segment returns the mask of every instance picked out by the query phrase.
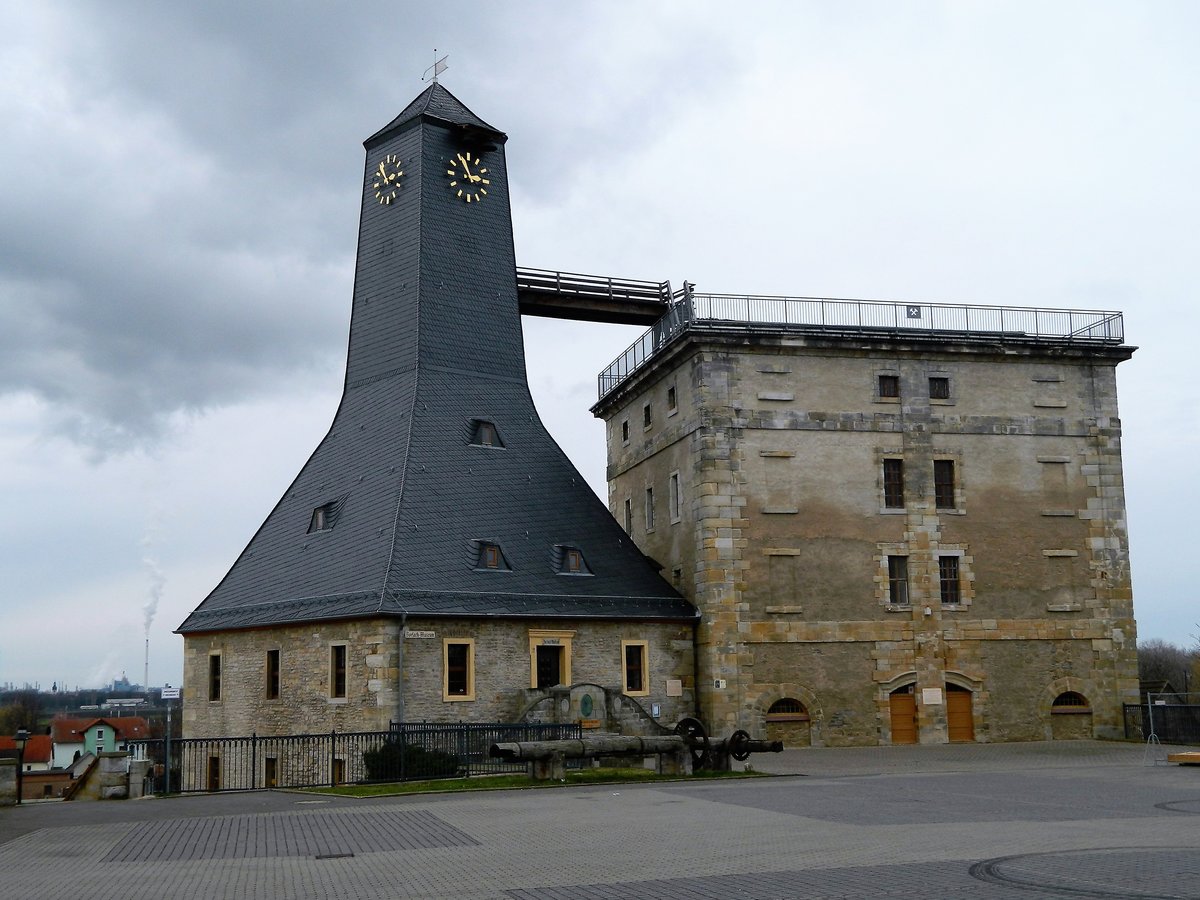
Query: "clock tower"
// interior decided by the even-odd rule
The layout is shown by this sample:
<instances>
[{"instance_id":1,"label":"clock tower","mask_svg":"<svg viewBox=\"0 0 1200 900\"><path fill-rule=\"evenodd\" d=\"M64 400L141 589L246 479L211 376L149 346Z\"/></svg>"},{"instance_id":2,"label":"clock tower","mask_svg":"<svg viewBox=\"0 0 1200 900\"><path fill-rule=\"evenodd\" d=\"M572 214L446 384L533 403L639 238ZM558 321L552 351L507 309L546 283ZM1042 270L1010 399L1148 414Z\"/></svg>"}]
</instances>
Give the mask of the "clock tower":
<instances>
[{"instance_id":1,"label":"clock tower","mask_svg":"<svg viewBox=\"0 0 1200 900\"><path fill-rule=\"evenodd\" d=\"M186 666L200 672L220 633L273 627L288 633L318 623L366 621L371 634L398 632L401 649L389 656L376 641L361 653L378 677L367 676L385 721L411 714L412 649L404 650L409 632L433 636L447 622L503 649L503 659L534 659L515 680L490 685L492 698L527 690L543 678L540 667L560 665L563 678L569 675L571 621L597 623L614 630L602 658L615 672L589 672L586 680L620 684L623 646L646 647L646 640L628 642L653 622L688 649L696 610L671 588L611 515L545 429L532 402L526 379L505 155L506 135L471 112L440 84L434 83L367 141L344 395L330 430L223 580L178 629L192 646ZM214 706L211 720L192 729L230 734L251 728L254 719L222 720ZM503 705L453 709L454 718L488 718L517 714L511 700ZM330 721L292 723L291 728L373 727L333 707ZM655 656L672 678L690 671L689 653ZM673 702L683 711L691 702L690 689ZM357 659L351 635L346 666ZM436 718L438 708L422 708L421 715Z\"/></svg>"}]
</instances>

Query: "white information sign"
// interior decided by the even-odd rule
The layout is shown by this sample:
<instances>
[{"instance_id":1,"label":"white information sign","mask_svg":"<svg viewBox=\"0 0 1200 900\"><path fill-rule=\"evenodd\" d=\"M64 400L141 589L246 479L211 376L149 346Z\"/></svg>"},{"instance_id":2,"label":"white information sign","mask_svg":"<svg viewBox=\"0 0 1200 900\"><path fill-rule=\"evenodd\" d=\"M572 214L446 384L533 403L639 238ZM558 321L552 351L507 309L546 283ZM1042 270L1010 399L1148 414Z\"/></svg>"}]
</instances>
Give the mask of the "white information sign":
<instances>
[{"instance_id":1,"label":"white information sign","mask_svg":"<svg viewBox=\"0 0 1200 900\"><path fill-rule=\"evenodd\" d=\"M922 691L922 703L925 705L942 705L943 701L942 689L938 688L924 688Z\"/></svg>"},{"instance_id":2,"label":"white information sign","mask_svg":"<svg viewBox=\"0 0 1200 900\"><path fill-rule=\"evenodd\" d=\"M403 636L407 639L431 639L435 637L435 631L419 630L414 630L406 629Z\"/></svg>"},{"instance_id":3,"label":"white information sign","mask_svg":"<svg viewBox=\"0 0 1200 900\"><path fill-rule=\"evenodd\" d=\"M161 692L161 698L165 700L170 699L180 699L181 695L181 688L175 687L164 687Z\"/></svg>"}]
</instances>

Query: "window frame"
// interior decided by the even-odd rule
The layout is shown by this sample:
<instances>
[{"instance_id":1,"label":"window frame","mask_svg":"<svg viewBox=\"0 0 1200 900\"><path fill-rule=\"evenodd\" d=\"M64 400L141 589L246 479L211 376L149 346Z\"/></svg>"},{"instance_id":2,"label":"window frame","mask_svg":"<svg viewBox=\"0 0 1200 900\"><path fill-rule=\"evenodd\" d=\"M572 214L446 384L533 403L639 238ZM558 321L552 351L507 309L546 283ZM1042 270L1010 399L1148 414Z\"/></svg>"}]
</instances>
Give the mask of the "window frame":
<instances>
[{"instance_id":1,"label":"window frame","mask_svg":"<svg viewBox=\"0 0 1200 900\"><path fill-rule=\"evenodd\" d=\"M628 445L630 439L629 436L629 424L628 419L623 419L620 424L622 445Z\"/></svg>"},{"instance_id":2,"label":"window frame","mask_svg":"<svg viewBox=\"0 0 1200 900\"><path fill-rule=\"evenodd\" d=\"M645 489L645 506L644 510L645 522L645 530L648 532L654 531L655 526L654 491L653 486L647 486Z\"/></svg>"},{"instance_id":3,"label":"window frame","mask_svg":"<svg viewBox=\"0 0 1200 900\"><path fill-rule=\"evenodd\" d=\"M442 702L455 702L472 701L476 700L475 683L475 638L463 637L444 637L443 641L442 654ZM451 692L451 668L450 651L452 646L465 648L465 660L463 668L463 676L465 681L463 693Z\"/></svg>"},{"instance_id":4,"label":"window frame","mask_svg":"<svg viewBox=\"0 0 1200 900\"><path fill-rule=\"evenodd\" d=\"M537 689L537 646L561 646L559 681L560 686L572 684L572 648L575 631L538 629L530 628L528 633L530 665L530 689Z\"/></svg>"},{"instance_id":5,"label":"window frame","mask_svg":"<svg viewBox=\"0 0 1200 900\"><path fill-rule=\"evenodd\" d=\"M621 642L621 658L622 692L625 696L638 697L645 697L650 695L649 653L647 640L623 640ZM634 651L637 658L638 670L641 680L641 688L631 688L630 683L630 651Z\"/></svg>"},{"instance_id":6,"label":"window frame","mask_svg":"<svg viewBox=\"0 0 1200 900\"><path fill-rule=\"evenodd\" d=\"M900 374L893 372L883 372L876 375L876 395L877 399L886 401L899 400L901 396Z\"/></svg>"},{"instance_id":7,"label":"window frame","mask_svg":"<svg viewBox=\"0 0 1200 900\"><path fill-rule=\"evenodd\" d=\"M329 656L328 686L329 690L328 699L332 701L346 701L348 697L348 678L349 662L348 645L345 641L329 644L330 651Z\"/></svg>"},{"instance_id":8,"label":"window frame","mask_svg":"<svg viewBox=\"0 0 1200 900\"><path fill-rule=\"evenodd\" d=\"M905 493L904 458L895 456L885 456L882 460L882 493L883 509L900 510L905 509Z\"/></svg>"},{"instance_id":9,"label":"window frame","mask_svg":"<svg viewBox=\"0 0 1200 900\"><path fill-rule=\"evenodd\" d=\"M933 463L933 475L934 505L936 510L958 510L957 499L957 488L958 474L955 460L947 458L934 458ZM945 478L948 471L949 479Z\"/></svg>"},{"instance_id":10,"label":"window frame","mask_svg":"<svg viewBox=\"0 0 1200 900\"><path fill-rule=\"evenodd\" d=\"M669 517L671 525L681 522L682 514L682 502L680 472L677 471L670 473L668 480L668 495Z\"/></svg>"},{"instance_id":11,"label":"window frame","mask_svg":"<svg viewBox=\"0 0 1200 900\"><path fill-rule=\"evenodd\" d=\"M643 430L647 430L652 427L653 421L651 403L648 402L643 405Z\"/></svg>"},{"instance_id":12,"label":"window frame","mask_svg":"<svg viewBox=\"0 0 1200 900\"><path fill-rule=\"evenodd\" d=\"M928 393L929 399L945 401L951 399L951 390L950 379L948 375L935 374L927 376L928 380Z\"/></svg>"},{"instance_id":13,"label":"window frame","mask_svg":"<svg viewBox=\"0 0 1200 900\"><path fill-rule=\"evenodd\" d=\"M208 696L208 702L221 702L223 694L222 688L223 672L222 652L218 651L209 653L208 657L209 661L207 678Z\"/></svg>"},{"instance_id":14,"label":"window frame","mask_svg":"<svg viewBox=\"0 0 1200 900\"><path fill-rule=\"evenodd\" d=\"M887 558L888 596L888 603L893 606L902 607L911 607L912 603L909 569L909 556L905 554L889 554ZM897 587L902 588L903 598L897 599Z\"/></svg>"},{"instance_id":15,"label":"window frame","mask_svg":"<svg viewBox=\"0 0 1200 900\"><path fill-rule=\"evenodd\" d=\"M633 530L632 505L632 498L627 496L624 500L624 524L626 533L631 535Z\"/></svg>"},{"instance_id":16,"label":"window frame","mask_svg":"<svg viewBox=\"0 0 1200 900\"><path fill-rule=\"evenodd\" d=\"M957 555L949 554L938 555L938 574L939 596L940 603L944 607L948 606L958 608L962 606L963 602L961 558Z\"/></svg>"},{"instance_id":17,"label":"window frame","mask_svg":"<svg viewBox=\"0 0 1200 900\"><path fill-rule=\"evenodd\" d=\"M281 695L281 652L279 648L271 648L266 651L265 670L265 700L278 700Z\"/></svg>"},{"instance_id":18,"label":"window frame","mask_svg":"<svg viewBox=\"0 0 1200 900\"><path fill-rule=\"evenodd\" d=\"M670 385L667 389L667 406L668 416L675 414L678 409L678 405L677 390L675 385Z\"/></svg>"}]
</instances>

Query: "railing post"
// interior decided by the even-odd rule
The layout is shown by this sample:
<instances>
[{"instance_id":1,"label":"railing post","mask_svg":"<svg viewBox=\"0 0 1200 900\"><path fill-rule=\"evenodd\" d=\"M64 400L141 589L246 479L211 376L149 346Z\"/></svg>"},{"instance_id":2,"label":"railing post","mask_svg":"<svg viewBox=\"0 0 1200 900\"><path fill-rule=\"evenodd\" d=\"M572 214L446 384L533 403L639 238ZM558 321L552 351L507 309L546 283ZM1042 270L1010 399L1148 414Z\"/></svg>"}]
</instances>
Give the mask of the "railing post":
<instances>
[{"instance_id":1,"label":"railing post","mask_svg":"<svg viewBox=\"0 0 1200 900\"><path fill-rule=\"evenodd\" d=\"M257 736L256 732L252 732L251 739L251 759L250 782L250 788L253 789L256 787L257 779Z\"/></svg>"},{"instance_id":2,"label":"railing post","mask_svg":"<svg viewBox=\"0 0 1200 900\"><path fill-rule=\"evenodd\" d=\"M330 731L329 773L329 780L331 788L335 786L334 767L335 769L335 749L336 729Z\"/></svg>"}]
</instances>

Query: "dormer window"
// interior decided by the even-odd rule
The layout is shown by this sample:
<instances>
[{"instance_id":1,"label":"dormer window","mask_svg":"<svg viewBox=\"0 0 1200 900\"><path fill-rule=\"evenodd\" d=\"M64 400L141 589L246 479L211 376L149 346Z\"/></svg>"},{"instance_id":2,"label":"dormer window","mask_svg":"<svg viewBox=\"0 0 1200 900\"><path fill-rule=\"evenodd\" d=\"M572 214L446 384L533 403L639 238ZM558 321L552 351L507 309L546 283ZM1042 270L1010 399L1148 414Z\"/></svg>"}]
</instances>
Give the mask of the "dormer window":
<instances>
[{"instance_id":1,"label":"dormer window","mask_svg":"<svg viewBox=\"0 0 1200 900\"><path fill-rule=\"evenodd\" d=\"M555 548L556 567L558 574L567 575L588 575L592 574L579 548L557 544Z\"/></svg>"},{"instance_id":2,"label":"dormer window","mask_svg":"<svg viewBox=\"0 0 1200 900\"><path fill-rule=\"evenodd\" d=\"M510 569L498 543L482 541L478 543L478 554L476 560L476 569L491 571L506 571Z\"/></svg>"},{"instance_id":3,"label":"dormer window","mask_svg":"<svg viewBox=\"0 0 1200 900\"><path fill-rule=\"evenodd\" d=\"M337 507L336 501L332 501L315 508L312 513L307 531L310 533L332 529L336 517Z\"/></svg>"},{"instance_id":4,"label":"dormer window","mask_svg":"<svg viewBox=\"0 0 1200 900\"><path fill-rule=\"evenodd\" d=\"M500 437L495 424L487 420L475 419L473 424L471 444L477 446L503 448L504 444Z\"/></svg>"}]
</instances>

